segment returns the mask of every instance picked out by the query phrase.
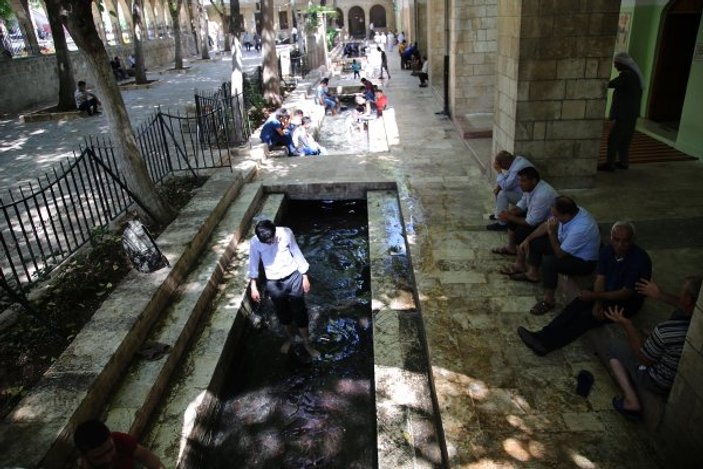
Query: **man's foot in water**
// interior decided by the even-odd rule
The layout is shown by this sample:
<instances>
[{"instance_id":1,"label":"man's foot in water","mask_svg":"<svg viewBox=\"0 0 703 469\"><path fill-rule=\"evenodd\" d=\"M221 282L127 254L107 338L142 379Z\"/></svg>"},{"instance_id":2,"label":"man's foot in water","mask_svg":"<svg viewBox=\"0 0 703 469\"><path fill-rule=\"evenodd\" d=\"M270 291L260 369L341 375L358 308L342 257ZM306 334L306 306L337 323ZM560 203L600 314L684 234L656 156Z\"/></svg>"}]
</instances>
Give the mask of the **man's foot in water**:
<instances>
[{"instance_id":1,"label":"man's foot in water","mask_svg":"<svg viewBox=\"0 0 703 469\"><path fill-rule=\"evenodd\" d=\"M287 354L289 351L291 346L291 342L289 339L288 341L284 342L280 349L280 352L283 354Z\"/></svg>"}]
</instances>

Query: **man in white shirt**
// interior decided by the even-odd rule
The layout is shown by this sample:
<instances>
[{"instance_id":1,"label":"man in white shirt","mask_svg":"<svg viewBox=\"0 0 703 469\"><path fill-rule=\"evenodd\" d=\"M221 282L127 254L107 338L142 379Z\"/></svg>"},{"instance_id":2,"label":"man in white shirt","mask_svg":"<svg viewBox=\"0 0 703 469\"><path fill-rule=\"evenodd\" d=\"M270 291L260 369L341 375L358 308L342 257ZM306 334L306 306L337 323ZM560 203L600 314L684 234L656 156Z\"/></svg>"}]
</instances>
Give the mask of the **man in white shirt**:
<instances>
[{"instance_id":1,"label":"man in white shirt","mask_svg":"<svg viewBox=\"0 0 703 469\"><path fill-rule=\"evenodd\" d=\"M522 197L522 191L519 184L518 173L522 168L535 166L529 160L522 156L518 155L514 155L507 151L503 150L498 153L494 158L493 167L497 173L496 182L493 192L496 197L496 201L494 214L489 218L492 220L497 220L500 213L508 209L510 204L516 204ZM508 229L507 222L499 221L486 226L489 231L503 231Z\"/></svg>"},{"instance_id":2,"label":"man in white shirt","mask_svg":"<svg viewBox=\"0 0 703 469\"><path fill-rule=\"evenodd\" d=\"M301 123L295 127L292 137L293 144L298 152L299 156L322 155L326 154L326 150L316 142L312 135L309 134L309 128L311 124L311 118L306 116L302 118Z\"/></svg>"},{"instance_id":3,"label":"man in white shirt","mask_svg":"<svg viewBox=\"0 0 703 469\"><path fill-rule=\"evenodd\" d=\"M307 273L309 266L300 249L291 230L286 227L277 227L269 220L260 220L255 227L255 234L250 241L250 252L248 273L251 299L257 303L262 299L257 286L260 261L263 265L266 277L266 290L269 294L274 305L278 319L284 326L289 339L281 347L281 353L287 354L297 330L302 339L305 350L314 358L319 356L319 352L310 346L308 328L309 321L304 296L311 289Z\"/></svg>"},{"instance_id":4,"label":"man in white shirt","mask_svg":"<svg viewBox=\"0 0 703 469\"><path fill-rule=\"evenodd\" d=\"M86 81L78 81L78 87L74 93L75 104L78 110L86 112L90 116L96 114L100 114L98 107L101 103L97 97L86 89Z\"/></svg>"}]
</instances>

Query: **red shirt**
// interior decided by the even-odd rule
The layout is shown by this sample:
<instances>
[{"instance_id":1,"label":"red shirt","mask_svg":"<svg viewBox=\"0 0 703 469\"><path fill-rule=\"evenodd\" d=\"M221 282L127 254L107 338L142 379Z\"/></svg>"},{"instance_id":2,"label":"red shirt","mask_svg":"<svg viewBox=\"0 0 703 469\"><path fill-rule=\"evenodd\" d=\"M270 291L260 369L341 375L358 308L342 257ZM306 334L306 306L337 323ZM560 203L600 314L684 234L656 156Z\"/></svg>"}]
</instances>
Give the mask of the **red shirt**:
<instances>
[{"instance_id":1,"label":"red shirt","mask_svg":"<svg viewBox=\"0 0 703 469\"><path fill-rule=\"evenodd\" d=\"M137 440L129 434L118 432L112 432L111 434L117 455L115 460L114 469L132 469L135 467L134 460L134 453L138 444Z\"/></svg>"},{"instance_id":2,"label":"red shirt","mask_svg":"<svg viewBox=\"0 0 703 469\"><path fill-rule=\"evenodd\" d=\"M384 95L380 95L375 98L375 101L377 109L377 116L381 116L382 115L382 111L385 110L386 106L387 106L388 98Z\"/></svg>"}]
</instances>

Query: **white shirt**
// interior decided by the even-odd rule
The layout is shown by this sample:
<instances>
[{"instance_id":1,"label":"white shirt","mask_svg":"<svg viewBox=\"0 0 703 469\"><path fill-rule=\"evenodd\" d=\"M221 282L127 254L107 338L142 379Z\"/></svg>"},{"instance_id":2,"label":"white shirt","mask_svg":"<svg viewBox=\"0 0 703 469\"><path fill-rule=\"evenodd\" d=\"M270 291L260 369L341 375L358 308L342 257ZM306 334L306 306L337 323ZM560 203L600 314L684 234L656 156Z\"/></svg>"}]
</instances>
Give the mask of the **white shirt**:
<instances>
[{"instance_id":1,"label":"white shirt","mask_svg":"<svg viewBox=\"0 0 703 469\"><path fill-rule=\"evenodd\" d=\"M429 64L429 60L425 60L422 65L421 73L427 73L428 71Z\"/></svg>"},{"instance_id":2,"label":"white shirt","mask_svg":"<svg viewBox=\"0 0 703 469\"><path fill-rule=\"evenodd\" d=\"M526 167L532 167L534 166L529 160L524 157L517 155L507 170L497 175L496 182L501 189L505 191L522 192L519 183L518 172Z\"/></svg>"},{"instance_id":3,"label":"white shirt","mask_svg":"<svg viewBox=\"0 0 703 469\"><path fill-rule=\"evenodd\" d=\"M303 275L309 270L309 264L305 259L300 249L290 228L284 227L276 227L276 232L275 241L271 244L262 243L255 234L251 239L249 250L250 250L248 274L250 279L256 279L259 275L259 261L263 263L267 280L275 280L285 278L289 276L297 270Z\"/></svg>"},{"instance_id":4,"label":"white shirt","mask_svg":"<svg viewBox=\"0 0 703 469\"><path fill-rule=\"evenodd\" d=\"M550 214L550 209L557 195L556 191L547 183L541 179L531 192L524 192L520 201L516 204L518 208L527 212L525 220L531 226L536 226L546 220Z\"/></svg>"}]
</instances>

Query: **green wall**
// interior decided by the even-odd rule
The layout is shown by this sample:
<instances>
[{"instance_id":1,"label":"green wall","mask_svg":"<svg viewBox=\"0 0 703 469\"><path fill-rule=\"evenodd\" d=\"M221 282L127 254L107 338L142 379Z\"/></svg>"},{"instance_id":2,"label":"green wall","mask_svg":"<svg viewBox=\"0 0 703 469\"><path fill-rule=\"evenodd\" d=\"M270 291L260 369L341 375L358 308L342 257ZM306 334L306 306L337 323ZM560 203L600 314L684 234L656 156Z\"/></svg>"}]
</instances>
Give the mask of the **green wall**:
<instances>
[{"instance_id":1,"label":"green wall","mask_svg":"<svg viewBox=\"0 0 703 469\"><path fill-rule=\"evenodd\" d=\"M703 159L703 60L694 61L691 67L680 125L675 148ZM696 43L699 44L703 43L703 18L699 26Z\"/></svg>"}]
</instances>

